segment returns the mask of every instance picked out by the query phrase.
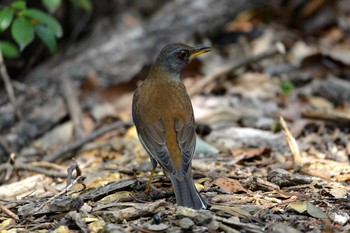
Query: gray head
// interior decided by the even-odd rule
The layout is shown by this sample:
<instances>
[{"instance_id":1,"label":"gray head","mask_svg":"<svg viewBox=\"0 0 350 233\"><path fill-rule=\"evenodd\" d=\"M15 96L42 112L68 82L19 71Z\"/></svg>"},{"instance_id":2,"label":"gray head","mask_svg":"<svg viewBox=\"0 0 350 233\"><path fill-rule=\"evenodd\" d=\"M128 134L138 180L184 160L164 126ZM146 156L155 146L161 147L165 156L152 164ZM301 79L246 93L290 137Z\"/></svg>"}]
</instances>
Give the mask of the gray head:
<instances>
[{"instance_id":1,"label":"gray head","mask_svg":"<svg viewBox=\"0 0 350 233\"><path fill-rule=\"evenodd\" d=\"M157 58L154 64L156 66L161 66L171 72L175 74L179 74L188 63L195 57L199 55L210 51L210 47L199 46L193 47L178 43L171 43L173 44L169 44L162 49Z\"/></svg>"}]
</instances>

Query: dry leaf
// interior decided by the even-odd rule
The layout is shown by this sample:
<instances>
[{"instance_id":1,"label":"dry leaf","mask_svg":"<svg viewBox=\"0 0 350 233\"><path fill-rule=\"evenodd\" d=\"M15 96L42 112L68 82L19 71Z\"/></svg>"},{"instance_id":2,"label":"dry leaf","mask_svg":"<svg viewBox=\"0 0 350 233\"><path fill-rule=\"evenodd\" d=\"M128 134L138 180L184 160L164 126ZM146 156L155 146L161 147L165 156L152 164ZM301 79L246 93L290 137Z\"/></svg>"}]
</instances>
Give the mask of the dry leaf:
<instances>
[{"instance_id":1,"label":"dry leaf","mask_svg":"<svg viewBox=\"0 0 350 233\"><path fill-rule=\"evenodd\" d=\"M225 191L230 193L241 192L239 191L247 192L247 191L240 183L240 182L233 179L227 178L220 178L216 179L211 183L219 187Z\"/></svg>"},{"instance_id":2,"label":"dry leaf","mask_svg":"<svg viewBox=\"0 0 350 233\"><path fill-rule=\"evenodd\" d=\"M290 203L288 206L294 210L300 213L304 213L305 211L311 216L320 219L328 218L327 214L322 211L322 210L311 203L309 202L293 202L295 203Z\"/></svg>"}]
</instances>

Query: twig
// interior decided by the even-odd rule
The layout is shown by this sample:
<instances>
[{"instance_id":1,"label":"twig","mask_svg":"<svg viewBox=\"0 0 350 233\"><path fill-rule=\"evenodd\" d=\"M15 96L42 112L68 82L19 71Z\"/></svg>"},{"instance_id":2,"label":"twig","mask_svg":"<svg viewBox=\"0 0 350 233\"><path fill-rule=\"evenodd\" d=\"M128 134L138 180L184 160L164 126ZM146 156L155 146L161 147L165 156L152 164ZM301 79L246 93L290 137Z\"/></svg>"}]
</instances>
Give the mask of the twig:
<instances>
[{"instance_id":1,"label":"twig","mask_svg":"<svg viewBox=\"0 0 350 233\"><path fill-rule=\"evenodd\" d=\"M4 63L3 57L1 51L0 52L0 70L1 76L4 82L5 88L10 101L14 108L16 116L19 119L23 118L22 117L21 113L17 106L17 102L14 94L14 90L11 83L10 78L7 71L6 67Z\"/></svg>"},{"instance_id":2,"label":"twig","mask_svg":"<svg viewBox=\"0 0 350 233\"><path fill-rule=\"evenodd\" d=\"M46 205L52 201L56 198L64 194L65 193L67 193L71 187L75 185L77 183L82 183L85 179L87 177L83 176L78 176L74 181L60 192L49 199L39 206L35 211L36 212L38 212L40 210ZM85 188L85 185L84 186Z\"/></svg>"},{"instance_id":3,"label":"twig","mask_svg":"<svg viewBox=\"0 0 350 233\"><path fill-rule=\"evenodd\" d=\"M60 78L61 82L61 89L71 118L73 122L75 136L79 139L83 138L84 134L82 123L81 118L82 120L82 112L81 107L77 98L76 93L75 95L73 84L70 78L70 77L62 75Z\"/></svg>"},{"instance_id":4,"label":"twig","mask_svg":"<svg viewBox=\"0 0 350 233\"><path fill-rule=\"evenodd\" d=\"M285 137L293 156L293 166L295 170L300 170L300 167L302 167L302 161L298 145L295 139L290 132L283 117L281 115L280 117L280 121Z\"/></svg>"},{"instance_id":5,"label":"twig","mask_svg":"<svg viewBox=\"0 0 350 233\"><path fill-rule=\"evenodd\" d=\"M73 175L74 170L76 170L76 176L80 176L81 174L81 170L77 163L75 162L72 164L71 164L67 170L68 176L67 175L66 186L67 186L71 184L71 179Z\"/></svg>"},{"instance_id":6,"label":"twig","mask_svg":"<svg viewBox=\"0 0 350 233\"><path fill-rule=\"evenodd\" d=\"M19 217L14 213L10 210L1 204L0 205L0 209L1 211L17 221L19 220Z\"/></svg>"},{"instance_id":7,"label":"twig","mask_svg":"<svg viewBox=\"0 0 350 233\"><path fill-rule=\"evenodd\" d=\"M116 122L112 124L94 132L93 132L84 138L81 139L69 145L65 148L63 150L57 151L55 153L48 155L44 157L44 161L52 162L58 159L58 158L63 159L61 160L67 159L73 156L70 152L72 152L78 149L84 145L85 144L106 133L121 127L124 126L126 127L131 125L133 123L129 122Z\"/></svg>"},{"instance_id":8,"label":"twig","mask_svg":"<svg viewBox=\"0 0 350 233\"><path fill-rule=\"evenodd\" d=\"M229 233L238 233L240 232L236 230L223 224L224 223L219 222L219 228L223 230L224 232Z\"/></svg>"},{"instance_id":9,"label":"twig","mask_svg":"<svg viewBox=\"0 0 350 233\"><path fill-rule=\"evenodd\" d=\"M39 161L37 162L31 162L30 165L38 167L49 168L57 170L65 171L66 169L66 167L60 165L55 163L52 163L43 161Z\"/></svg>"},{"instance_id":10,"label":"twig","mask_svg":"<svg viewBox=\"0 0 350 233\"><path fill-rule=\"evenodd\" d=\"M207 84L224 75L231 73L233 73L238 69L245 66L262 60L275 55L278 54L284 54L285 52L285 48L283 44L282 43L278 43L271 49L254 56L248 57L244 59L243 59L237 63L229 64L222 66L216 69L211 73L207 76L196 83L196 85L191 88L188 89L189 94L192 96L201 92Z\"/></svg>"},{"instance_id":11,"label":"twig","mask_svg":"<svg viewBox=\"0 0 350 233\"><path fill-rule=\"evenodd\" d=\"M332 121L340 123L343 123L350 122L350 113L333 109L325 110L318 110L315 109L311 110L307 110L302 112L302 117L307 118L315 119Z\"/></svg>"},{"instance_id":12,"label":"twig","mask_svg":"<svg viewBox=\"0 0 350 233\"><path fill-rule=\"evenodd\" d=\"M213 215L214 220L230 225L232 225L240 229L246 229L248 233L249 232L262 232L262 231L261 227L250 223L236 222L232 221L229 219L228 219L221 217L215 215L214 217Z\"/></svg>"},{"instance_id":13,"label":"twig","mask_svg":"<svg viewBox=\"0 0 350 233\"><path fill-rule=\"evenodd\" d=\"M0 171L5 170L12 169L19 170L23 170L35 172L46 175L52 177L66 178L67 176L67 174L65 173L49 170L42 168L33 166L30 164L16 163L12 165L8 163L6 164L1 164L0 167Z\"/></svg>"}]
</instances>

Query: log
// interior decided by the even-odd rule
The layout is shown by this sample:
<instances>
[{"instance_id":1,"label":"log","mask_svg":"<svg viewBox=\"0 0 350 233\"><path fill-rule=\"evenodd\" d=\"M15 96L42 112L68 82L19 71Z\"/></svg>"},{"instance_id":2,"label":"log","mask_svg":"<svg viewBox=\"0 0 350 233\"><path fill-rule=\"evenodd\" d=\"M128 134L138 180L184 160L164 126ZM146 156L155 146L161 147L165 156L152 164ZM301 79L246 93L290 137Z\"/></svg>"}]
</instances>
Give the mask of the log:
<instances>
[{"instance_id":1,"label":"log","mask_svg":"<svg viewBox=\"0 0 350 233\"><path fill-rule=\"evenodd\" d=\"M220 30L225 23L232 19L241 11L264 4L262 1L254 0L179 0L177 1L170 1L161 8L147 21L134 28L118 31L111 27L108 35L110 39L102 44L100 38L106 35L93 34L97 39L88 39L95 42L84 48L74 45L75 49L70 50L59 58L55 57L32 71L26 77L24 82L27 88L36 92L22 92L19 105L20 111L24 113L24 119L19 122L9 120L14 113L14 111L8 113L5 120L0 113L0 125L4 126L0 131L3 135L10 132L11 147L10 151L16 151L50 129L67 115L67 107L63 111L61 104L57 105L57 110L53 102L63 103L59 87L61 74L72 79L75 88L79 87L81 81L91 71L97 72L97 85L102 88L119 83L129 81L145 67L150 65L161 48L170 42L179 42L191 44L195 44L195 38L206 38ZM53 121L51 112L60 112ZM0 90L0 99L7 98ZM28 132L28 124L22 122L30 122L30 132ZM40 112L45 113L50 112L50 114L35 114ZM87 44L82 41L82 45ZM81 51L76 53L71 51Z\"/></svg>"},{"instance_id":2,"label":"log","mask_svg":"<svg viewBox=\"0 0 350 233\"><path fill-rule=\"evenodd\" d=\"M172 42L180 42L193 44L196 37L203 37L216 32L227 22L233 19L235 15L245 9L259 5L261 1L253 0L248 1L242 0L181 0L168 3L162 8L148 21L135 28L122 33L113 34L111 39L106 43L93 45L77 55L63 61L53 68L47 65L41 66L30 73L26 79L26 83L40 83L44 81L48 82L56 79L62 73L75 79L80 79L86 76L89 71L93 70L97 72L99 86L104 87L121 82L130 80L134 76L146 65L151 64L153 60L163 46Z\"/></svg>"}]
</instances>

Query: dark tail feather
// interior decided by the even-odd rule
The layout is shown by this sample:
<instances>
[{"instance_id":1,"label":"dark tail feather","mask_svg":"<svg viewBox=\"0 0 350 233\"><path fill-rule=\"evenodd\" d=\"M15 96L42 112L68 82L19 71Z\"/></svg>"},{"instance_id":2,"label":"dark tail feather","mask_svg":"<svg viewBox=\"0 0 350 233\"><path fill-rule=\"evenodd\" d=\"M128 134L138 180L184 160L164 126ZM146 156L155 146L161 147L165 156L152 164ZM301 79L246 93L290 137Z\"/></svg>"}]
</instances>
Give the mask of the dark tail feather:
<instances>
[{"instance_id":1,"label":"dark tail feather","mask_svg":"<svg viewBox=\"0 0 350 233\"><path fill-rule=\"evenodd\" d=\"M177 205L182 206L189 207L195 209L206 209L207 205L199 194L195 187L192 176L191 170L189 169L184 178L182 181L178 180L177 178L170 175L170 177L173 187L175 195Z\"/></svg>"}]
</instances>

